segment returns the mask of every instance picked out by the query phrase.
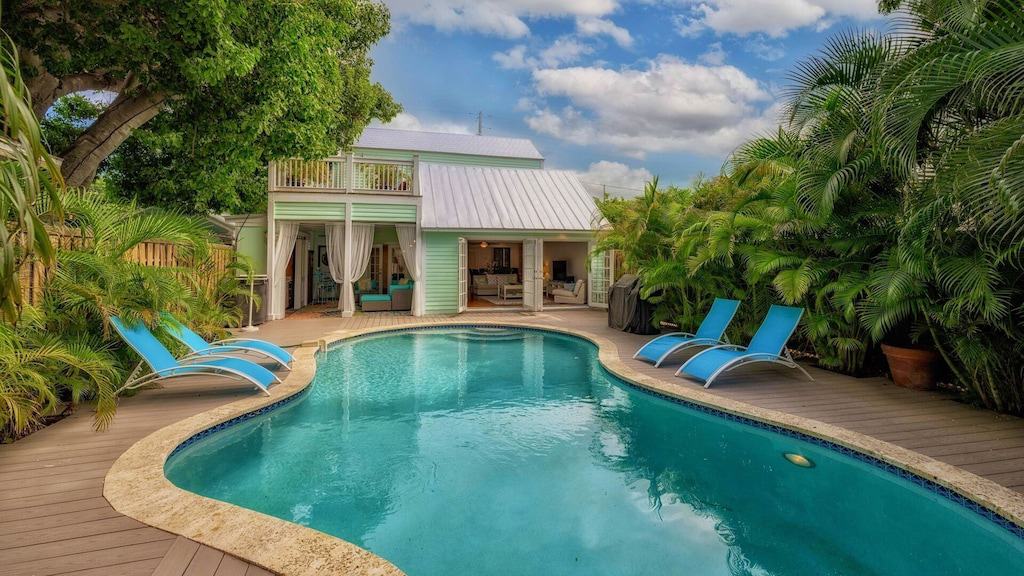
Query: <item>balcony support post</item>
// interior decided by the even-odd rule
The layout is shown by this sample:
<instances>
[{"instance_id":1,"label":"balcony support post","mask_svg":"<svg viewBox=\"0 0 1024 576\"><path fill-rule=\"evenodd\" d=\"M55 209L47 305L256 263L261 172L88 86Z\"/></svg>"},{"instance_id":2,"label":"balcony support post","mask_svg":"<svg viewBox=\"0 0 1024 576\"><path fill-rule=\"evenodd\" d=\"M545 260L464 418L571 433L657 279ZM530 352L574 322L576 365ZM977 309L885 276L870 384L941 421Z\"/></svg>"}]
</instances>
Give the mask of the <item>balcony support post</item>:
<instances>
[{"instance_id":1,"label":"balcony support post","mask_svg":"<svg viewBox=\"0 0 1024 576\"><path fill-rule=\"evenodd\" d=\"M354 185L355 176L354 171L354 155L352 152L348 152L345 157L345 172L346 176L345 189L346 193L352 193Z\"/></svg>"}]
</instances>

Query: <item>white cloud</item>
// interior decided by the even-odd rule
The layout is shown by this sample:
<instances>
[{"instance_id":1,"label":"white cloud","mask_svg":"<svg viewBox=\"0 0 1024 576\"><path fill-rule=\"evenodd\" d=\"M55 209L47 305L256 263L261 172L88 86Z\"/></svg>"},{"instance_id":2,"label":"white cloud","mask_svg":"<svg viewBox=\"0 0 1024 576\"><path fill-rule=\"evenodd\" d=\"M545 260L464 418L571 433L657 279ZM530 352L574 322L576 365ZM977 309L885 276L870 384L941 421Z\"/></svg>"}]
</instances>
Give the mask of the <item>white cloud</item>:
<instances>
[{"instance_id":1,"label":"white cloud","mask_svg":"<svg viewBox=\"0 0 1024 576\"><path fill-rule=\"evenodd\" d=\"M610 196L625 197L631 197L641 193L646 182L652 179L653 175L650 171L643 167L633 168L623 163L606 160L602 160L591 164L585 172L576 171L581 180L590 192L596 196L602 196L606 191Z\"/></svg>"},{"instance_id":2,"label":"white cloud","mask_svg":"<svg viewBox=\"0 0 1024 576\"><path fill-rule=\"evenodd\" d=\"M817 30L825 29L840 18L847 17L862 20L878 17L877 0L692 0L689 14L676 16L675 23L677 32L686 37L698 36L706 30L711 30L718 34L734 34L743 36L755 33L763 33L773 37L782 37L792 30L814 25Z\"/></svg>"},{"instance_id":3,"label":"white cloud","mask_svg":"<svg viewBox=\"0 0 1024 576\"><path fill-rule=\"evenodd\" d=\"M554 2L547 0L384 0L398 25L409 23L432 26L443 31L463 30L509 38L521 38L530 33L526 20L531 18L550 17L601 17L609 14L618 8L619 0L561 0Z\"/></svg>"},{"instance_id":4,"label":"white cloud","mask_svg":"<svg viewBox=\"0 0 1024 576\"><path fill-rule=\"evenodd\" d=\"M536 59L527 55L527 47L524 45L517 45L504 52L497 52L492 55L492 59L499 64L500 67L506 69L528 69L536 67L537 63Z\"/></svg>"},{"instance_id":5,"label":"white cloud","mask_svg":"<svg viewBox=\"0 0 1024 576\"><path fill-rule=\"evenodd\" d=\"M780 59L785 56L785 51L782 45L777 42L770 42L762 35L757 35L748 41L745 46L746 51L763 60L770 61L775 61Z\"/></svg>"},{"instance_id":6,"label":"white cloud","mask_svg":"<svg viewBox=\"0 0 1024 576\"><path fill-rule=\"evenodd\" d=\"M709 45L707 50L697 57L701 63L713 66L719 66L724 64L727 56L721 42L716 42Z\"/></svg>"},{"instance_id":7,"label":"white cloud","mask_svg":"<svg viewBox=\"0 0 1024 576\"><path fill-rule=\"evenodd\" d=\"M630 156L640 158L650 152L683 151L711 155L727 152L754 133L761 132L775 125L777 112L771 107L763 109L770 96L758 82L733 66L692 64L672 56L661 55L641 69L626 68L582 67L536 70L533 75L537 93L543 97L565 98L569 104L556 111L545 105L539 105L525 120L534 131L581 145L605 145L613 147Z\"/></svg>"},{"instance_id":8,"label":"white cloud","mask_svg":"<svg viewBox=\"0 0 1024 576\"><path fill-rule=\"evenodd\" d=\"M540 52L539 57L540 64L544 67L556 67L578 61L581 57L594 51L590 46L586 45L571 37L563 37L555 40L554 43Z\"/></svg>"},{"instance_id":9,"label":"white cloud","mask_svg":"<svg viewBox=\"0 0 1024 576\"><path fill-rule=\"evenodd\" d=\"M606 35L612 38L620 47L629 48L633 46L633 38L628 30L614 24L611 20L594 17L581 17L576 20L577 31L580 35L587 36L595 36Z\"/></svg>"},{"instance_id":10,"label":"white cloud","mask_svg":"<svg viewBox=\"0 0 1024 576\"><path fill-rule=\"evenodd\" d=\"M532 56L526 45L517 45L504 52L497 52L492 54L492 58L501 68L516 70L520 69L553 68L579 61L581 57L593 52L593 48L571 36L564 36L555 40L552 44Z\"/></svg>"},{"instance_id":11,"label":"white cloud","mask_svg":"<svg viewBox=\"0 0 1024 576\"><path fill-rule=\"evenodd\" d=\"M706 31L706 27L700 19L693 17L688 17L681 14L677 14L672 17L672 21L676 31L679 35L685 38L693 38L698 37Z\"/></svg>"},{"instance_id":12,"label":"white cloud","mask_svg":"<svg viewBox=\"0 0 1024 576\"><path fill-rule=\"evenodd\" d=\"M384 124L375 121L374 126L398 129L435 132L465 134L470 134L475 133L468 124L446 120L434 121L422 121L413 114L406 112L401 112L390 123Z\"/></svg>"}]
</instances>

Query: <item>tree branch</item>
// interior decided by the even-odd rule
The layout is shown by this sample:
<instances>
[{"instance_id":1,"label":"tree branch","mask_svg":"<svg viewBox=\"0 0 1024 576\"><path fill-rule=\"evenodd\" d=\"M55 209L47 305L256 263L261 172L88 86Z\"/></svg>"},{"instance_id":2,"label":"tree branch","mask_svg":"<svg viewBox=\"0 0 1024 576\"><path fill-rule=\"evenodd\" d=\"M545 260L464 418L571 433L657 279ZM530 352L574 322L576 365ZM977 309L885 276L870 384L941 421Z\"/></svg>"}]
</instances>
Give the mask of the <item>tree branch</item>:
<instances>
[{"instance_id":1,"label":"tree branch","mask_svg":"<svg viewBox=\"0 0 1024 576\"><path fill-rule=\"evenodd\" d=\"M101 72L74 74L62 77L55 77L47 71L43 71L26 82L32 99L33 110L40 119L57 99L68 94L89 90L95 90L119 92L126 79L109 77Z\"/></svg>"},{"instance_id":2,"label":"tree branch","mask_svg":"<svg viewBox=\"0 0 1024 576\"><path fill-rule=\"evenodd\" d=\"M69 186L85 186L95 178L96 171L102 161L130 136L133 131L154 117L161 111L166 100L166 95L162 93L155 93L144 88L133 91L129 97L123 91L89 128L61 155L63 159L61 170Z\"/></svg>"}]
</instances>

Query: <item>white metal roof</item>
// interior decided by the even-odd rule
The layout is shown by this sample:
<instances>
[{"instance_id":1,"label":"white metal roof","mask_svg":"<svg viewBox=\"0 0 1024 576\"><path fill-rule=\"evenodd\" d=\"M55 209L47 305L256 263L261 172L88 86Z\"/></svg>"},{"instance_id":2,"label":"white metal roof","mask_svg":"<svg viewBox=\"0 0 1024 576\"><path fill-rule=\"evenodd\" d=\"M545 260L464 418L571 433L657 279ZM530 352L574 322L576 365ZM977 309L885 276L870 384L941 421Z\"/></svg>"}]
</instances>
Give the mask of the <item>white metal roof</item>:
<instances>
[{"instance_id":1,"label":"white metal roof","mask_svg":"<svg viewBox=\"0 0 1024 576\"><path fill-rule=\"evenodd\" d=\"M478 167L421 163L419 167L418 182L423 204L422 227L432 229L542 230L557 231L594 231L596 207L594 199L572 171Z\"/></svg>"},{"instance_id":2,"label":"white metal roof","mask_svg":"<svg viewBox=\"0 0 1024 576\"><path fill-rule=\"evenodd\" d=\"M354 146L360 148L401 150L445 153L542 160L543 157L531 141L527 139L418 131L367 127Z\"/></svg>"}]
</instances>

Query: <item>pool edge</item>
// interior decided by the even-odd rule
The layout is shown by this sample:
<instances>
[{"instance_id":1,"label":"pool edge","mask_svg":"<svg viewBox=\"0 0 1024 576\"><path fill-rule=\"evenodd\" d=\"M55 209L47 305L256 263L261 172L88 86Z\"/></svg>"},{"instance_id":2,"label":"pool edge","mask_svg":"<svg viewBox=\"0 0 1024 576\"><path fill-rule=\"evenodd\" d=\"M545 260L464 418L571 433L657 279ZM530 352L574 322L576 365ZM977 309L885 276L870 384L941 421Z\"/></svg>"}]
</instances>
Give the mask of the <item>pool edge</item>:
<instances>
[{"instance_id":1,"label":"pool edge","mask_svg":"<svg viewBox=\"0 0 1024 576\"><path fill-rule=\"evenodd\" d=\"M174 486L164 475L164 462L185 442L220 425L290 399L307 389L316 372L316 347L298 348L293 369L283 383L271 389L271 396L247 398L189 417L155 432L135 443L115 461L105 477L104 495L116 511L140 521L218 549L275 572L286 574L403 574L387 560L340 538L245 508L194 494ZM686 383L666 383L635 371L619 358L617 345L609 339L586 331L528 322L467 321L454 319L447 322L424 322L394 326L330 332L317 341L320 349L343 340L370 334L452 326L488 326L532 329L577 336L597 346L599 363L611 374L629 384L653 393L816 438L874 458L932 482L1024 527L1024 495L959 468L905 448L844 428L718 396Z\"/></svg>"}]
</instances>

